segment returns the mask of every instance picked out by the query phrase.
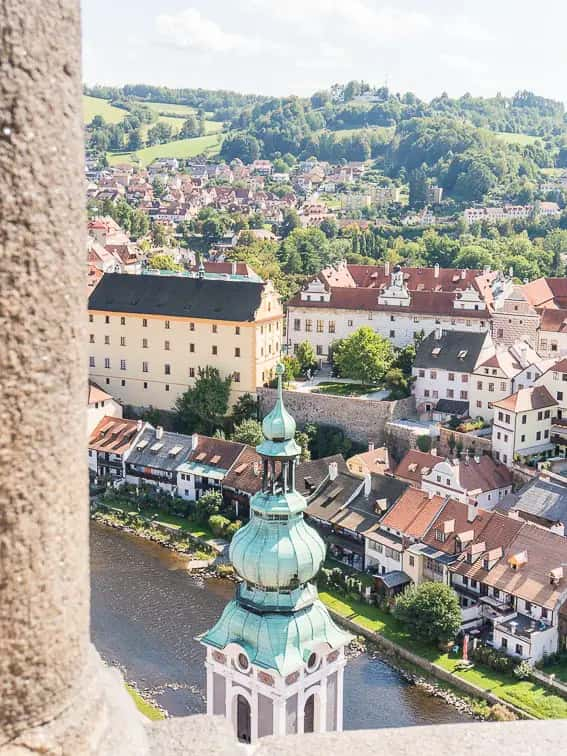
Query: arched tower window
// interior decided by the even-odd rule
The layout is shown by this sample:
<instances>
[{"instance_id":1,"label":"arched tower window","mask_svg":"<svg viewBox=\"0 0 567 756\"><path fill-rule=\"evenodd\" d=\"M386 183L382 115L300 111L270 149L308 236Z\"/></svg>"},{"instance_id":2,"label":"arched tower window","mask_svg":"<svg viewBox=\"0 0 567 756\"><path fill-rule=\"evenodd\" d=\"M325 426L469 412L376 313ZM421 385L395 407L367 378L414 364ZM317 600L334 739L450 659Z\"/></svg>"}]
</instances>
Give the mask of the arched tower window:
<instances>
[{"instance_id":1,"label":"arched tower window","mask_svg":"<svg viewBox=\"0 0 567 756\"><path fill-rule=\"evenodd\" d=\"M250 705L246 698L239 694L237 697L237 736L239 741L245 743L251 743L251 710Z\"/></svg>"},{"instance_id":2,"label":"arched tower window","mask_svg":"<svg viewBox=\"0 0 567 756\"><path fill-rule=\"evenodd\" d=\"M314 733L315 708L315 695L311 694L306 700L304 706L304 733Z\"/></svg>"}]
</instances>

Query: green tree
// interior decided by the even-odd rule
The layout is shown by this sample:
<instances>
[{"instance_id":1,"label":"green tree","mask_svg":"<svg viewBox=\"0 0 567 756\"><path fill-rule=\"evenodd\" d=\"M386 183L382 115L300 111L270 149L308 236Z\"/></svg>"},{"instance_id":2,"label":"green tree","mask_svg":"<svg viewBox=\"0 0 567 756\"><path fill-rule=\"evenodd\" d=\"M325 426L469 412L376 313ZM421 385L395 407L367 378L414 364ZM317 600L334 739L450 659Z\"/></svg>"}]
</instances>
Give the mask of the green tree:
<instances>
[{"instance_id":1,"label":"green tree","mask_svg":"<svg viewBox=\"0 0 567 756\"><path fill-rule=\"evenodd\" d=\"M128 133L127 149L130 151L135 151L143 147L143 142L140 129L134 129Z\"/></svg>"},{"instance_id":2,"label":"green tree","mask_svg":"<svg viewBox=\"0 0 567 756\"><path fill-rule=\"evenodd\" d=\"M150 268L163 270L182 271L184 267L176 262L171 254L159 253L151 257L148 263Z\"/></svg>"},{"instance_id":3,"label":"green tree","mask_svg":"<svg viewBox=\"0 0 567 756\"><path fill-rule=\"evenodd\" d=\"M305 341L299 344L295 356L300 366L301 372L305 374L307 371L315 368L317 363L316 360L315 352L311 343L307 341Z\"/></svg>"},{"instance_id":4,"label":"green tree","mask_svg":"<svg viewBox=\"0 0 567 756\"><path fill-rule=\"evenodd\" d=\"M227 413L232 379L231 377L221 378L218 369L208 366L198 370L198 375L194 387L190 387L177 400L175 406L176 424L182 432L190 433L197 429L211 434L222 422Z\"/></svg>"},{"instance_id":5,"label":"green tree","mask_svg":"<svg viewBox=\"0 0 567 756\"><path fill-rule=\"evenodd\" d=\"M448 585L438 582L425 582L418 586L413 586L397 597L394 608L394 616L408 627L409 632L417 639L433 642L447 642L455 637L461 627L461 611L457 597L453 589Z\"/></svg>"},{"instance_id":6,"label":"green tree","mask_svg":"<svg viewBox=\"0 0 567 756\"><path fill-rule=\"evenodd\" d=\"M237 425L241 424L243 421L251 419L257 419L258 413L258 404L256 399L248 392L239 397L233 407L231 418L234 424Z\"/></svg>"},{"instance_id":7,"label":"green tree","mask_svg":"<svg viewBox=\"0 0 567 756\"><path fill-rule=\"evenodd\" d=\"M300 227L300 220L298 212L295 208L291 208L286 210L283 216L283 220L280 229L280 235L284 238L288 237L295 229Z\"/></svg>"},{"instance_id":8,"label":"green tree","mask_svg":"<svg viewBox=\"0 0 567 756\"><path fill-rule=\"evenodd\" d=\"M203 524L208 523L209 518L218 514L222 505L222 495L220 492L213 490L209 490L202 494L196 502L195 513L197 520Z\"/></svg>"},{"instance_id":9,"label":"green tree","mask_svg":"<svg viewBox=\"0 0 567 756\"><path fill-rule=\"evenodd\" d=\"M409 203L411 207L416 208L422 207L427 203L428 189L428 183L426 171L423 166L412 170L409 175Z\"/></svg>"},{"instance_id":10,"label":"green tree","mask_svg":"<svg viewBox=\"0 0 567 756\"><path fill-rule=\"evenodd\" d=\"M333 361L341 376L369 383L379 383L389 369L394 359L393 349L390 341L374 331L369 327L365 326L360 328L347 338L338 341L333 353Z\"/></svg>"},{"instance_id":11,"label":"green tree","mask_svg":"<svg viewBox=\"0 0 567 756\"><path fill-rule=\"evenodd\" d=\"M287 384L296 379L301 373L301 365L297 357L293 356L286 356L282 358L282 363L284 366L285 372L283 378L284 383Z\"/></svg>"},{"instance_id":12,"label":"green tree","mask_svg":"<svg viewBox=\"0 0 567 756\"><path fill-rule=\"evenodd\" d=\"M300 457L300 461L303 462L310 460L311 456L309 445L309 436L303 431L297 430L295 434L295 440L301 449Z\"/></svg>"},{"instance_id":13,"label":"green tree","mask_svg":"<svg viewBox=\"0 0 567 756\"><path fill-rule=\"evenodd\" d=\"M262 426L258 420L252 419L248 419L235 426L232 436L232 440L241 443L247 444L254 447L259 445L263 440Z\"/></svg>"},{"instance_id":14,"label":"green tree","mask_svg":"<svg viewBox=\"0 0 567 756\"><path fill-rule=\"evenodd\" d=\"M186 119L185 119L179 132L178 137L181 139L191 138L199 136L199 125L196 118L191 115Z\"/></svg>"}]
</instances>

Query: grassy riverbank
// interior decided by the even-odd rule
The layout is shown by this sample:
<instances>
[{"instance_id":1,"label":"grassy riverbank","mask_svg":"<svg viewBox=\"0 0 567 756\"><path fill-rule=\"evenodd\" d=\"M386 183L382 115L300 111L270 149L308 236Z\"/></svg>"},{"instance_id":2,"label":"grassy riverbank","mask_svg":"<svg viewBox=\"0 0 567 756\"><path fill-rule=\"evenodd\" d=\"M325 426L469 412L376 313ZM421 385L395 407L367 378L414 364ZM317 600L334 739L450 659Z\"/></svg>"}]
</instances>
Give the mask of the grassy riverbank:
<instances>
[{"instance_id":1,"label":"grassy riverbank","mask_svg":"<svg viewBox=\"0 0 567 756\"><path fill-rule=\"evenodd\" d=\"M154 705L148 702L133 686L126 684L126 688L140 712L151 721L157 721L165 719L164 713Z\"/></svg>"},{"instance_id":2,"label":"grassy riverbank","mask_svg":"<svg viewBox=\"0 0 567 756\"><path fill-rule=\"evenodd\" d=\"M542 719L560 719L567 718L567 701L550 691L541 684L528 680L519 680L510 674L499 673L476 663L473 668L459 671L460 659L442 652L433 646L413 639L401 624L390 614L373 605L343 597L331 590L320 592L321 600L333 611L366 629L376 633L449 672L455 676L497 696L502 700L519 708L534 717Z\"/></svg>"}]
</instances>

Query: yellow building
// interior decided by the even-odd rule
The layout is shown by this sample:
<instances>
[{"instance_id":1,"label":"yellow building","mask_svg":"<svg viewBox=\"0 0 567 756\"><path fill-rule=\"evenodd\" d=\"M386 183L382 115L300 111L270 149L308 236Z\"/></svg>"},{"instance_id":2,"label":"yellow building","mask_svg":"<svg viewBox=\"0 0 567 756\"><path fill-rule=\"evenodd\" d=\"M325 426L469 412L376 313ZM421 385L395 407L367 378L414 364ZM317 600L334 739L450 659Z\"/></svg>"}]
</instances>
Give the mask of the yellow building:
<instances>
[{"instance_id":1,"label":"yellow building","mask_svg":"<svg viewBox=\"0 0 567 756\"><path fill-rule=\"evenodd\" d=\"M255 393L257 387L270 380L279 357L282 343L283 313L279 298L270 282L201 277L132 275L111 273L105 275L89 298L89 377L122 402L136 406L172 409L177 398L196 382L199 368L210 366L218 369L221 377L232 376L231 405L245 392Z\"/></svg>"}]
</instances>

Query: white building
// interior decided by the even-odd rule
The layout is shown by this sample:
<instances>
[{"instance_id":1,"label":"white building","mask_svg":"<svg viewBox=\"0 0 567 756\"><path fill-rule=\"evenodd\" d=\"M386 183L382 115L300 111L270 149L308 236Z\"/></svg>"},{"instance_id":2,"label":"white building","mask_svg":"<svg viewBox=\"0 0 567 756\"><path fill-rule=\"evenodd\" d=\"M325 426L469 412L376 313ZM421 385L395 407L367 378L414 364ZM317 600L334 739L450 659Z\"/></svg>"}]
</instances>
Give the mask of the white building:
<instances>
[{"instance_id":1,"label":"white building","mask_svg":"<svg viewBox=\"0 0 567 756\"><path fill-rule=\"evenodd\" d=\"M490 456L483 455L471 458L465 456L460 459L445 460L435 465L427 474L422 477L422 488L425 492L444 497L448 496L464 504L471 504L487 510L493 509L501 500L504 496L512 492L512 477L510 471L505 466L494 461Z\"/></svg>"},{"instance_id":2,"label":"white building","mask_svg":"<svg viewBox=\"0 0 567 756\"><path fill-rule=\"evenodd\" d=\"M104 416L121 418L123 413L122 405L114 399L111 395L104 391L94 383L89 381L87 413L87 432L88 437Z\"/></svg>"},{"instance_id":3,"label":"white building","mask_svg":"<svg viewBox=\"0 0 567 756\"><path fill-rule=\"evenodd\" d=\"M494 403L494 419L492 437L493 453L496 459L511 467L516 459L528 460L550 453L553 448L550 436L552 420L556 412L557 402L545 386L535 386L530 388L522 389L504 399Z\"/></svg>"}]
</instances>

